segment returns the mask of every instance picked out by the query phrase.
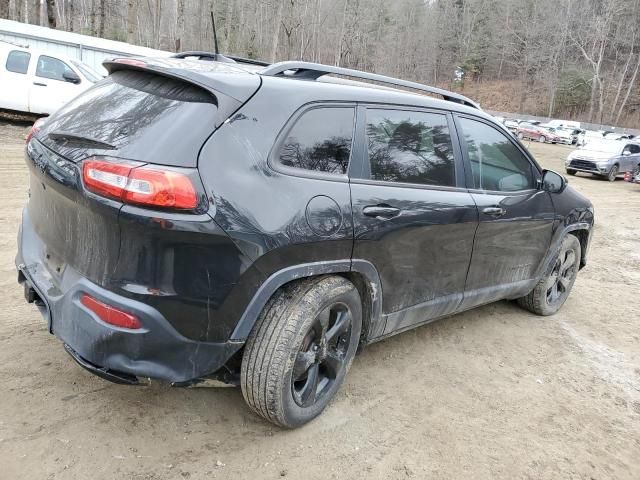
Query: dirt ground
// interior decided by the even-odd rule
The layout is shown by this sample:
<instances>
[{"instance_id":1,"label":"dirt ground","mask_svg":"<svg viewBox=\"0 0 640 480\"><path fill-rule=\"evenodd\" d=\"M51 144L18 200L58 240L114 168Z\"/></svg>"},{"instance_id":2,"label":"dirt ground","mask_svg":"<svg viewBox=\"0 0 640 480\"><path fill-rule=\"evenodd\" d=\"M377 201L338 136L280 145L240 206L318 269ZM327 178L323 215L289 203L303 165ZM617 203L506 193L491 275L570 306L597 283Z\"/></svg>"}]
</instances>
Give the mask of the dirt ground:
<instances>
[{"instance_id":1,"label":"dirt ground","mask_svg":"<svg viewBox=\"0 0 640 480\"><path fill-rule=\"evenodd\" d=\"M569 181L595 203L597 228L588 266L582 271L564 308L554 317L539 318L507 302L496 303L394 337L369 347L356 360L339 395L320 418L300 430L283 432L250 413L238 388L174 389L159 384L141 388L112 385L82 370L65 353L60 342L48 333L37 308L24 302L13 265L20 212L27 197L27 170L22 158L25 127L0 123L0 270L3 296L0 305L0 479L118 479L291 478L317 479L376 478L385 479L430 478L640 479L640 345L638 289L640 282L640 187L620 181L611 183L582 175ZM531 149L543 166L561 171L568 147L531 144Z\"/></svg>"}]
</instances>

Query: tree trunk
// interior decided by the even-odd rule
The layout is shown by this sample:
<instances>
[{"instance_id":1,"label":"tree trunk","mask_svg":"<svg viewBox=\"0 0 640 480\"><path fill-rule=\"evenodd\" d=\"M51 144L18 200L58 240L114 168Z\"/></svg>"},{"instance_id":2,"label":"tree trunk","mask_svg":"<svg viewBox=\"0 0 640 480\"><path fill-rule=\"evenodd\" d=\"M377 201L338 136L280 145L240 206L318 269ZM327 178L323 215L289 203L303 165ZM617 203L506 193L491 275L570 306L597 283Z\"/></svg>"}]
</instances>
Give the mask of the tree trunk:
<instances>
[{"instance_id":1,"label":"tree trunk","mask_svg":"<svg viewBox=\"0 0 640 480\"><path fill-rule=\"evenodd\" d=\"M270 59L274 63L276 60L278 49L278 43L283 13L284 0L279 0L278 10L273 24L275 28L274 29L271 48Z\"/></svg>"},{"instance_id":2,"label":"tree trunk","mask_svg":"<svg viewBox=\"0 0 640 480\"><path fill-rule=\"evenodd\" d=\"M176 23L176 37L175 48L176 52L183 50L183 38L185 31L185 20L184 16L185 6L185 0L177 0Z\"/></svg>"},{"instance_id":3,"label":"tree trunk","mask_svg":"<svg viewBox=\"0 0 640 480\"><path fill-rule=\"evenodd\" d=\"M96 12L97 8L96 3L99 0L92 0L91 3L89 16L90 32L92 36L97 36L96 23Z\"/></svg>"},{"instance_id":4,"label":"tree trunk","mask_svg":"<svg viewBox=\"0 0 640 480\"><path fill-rule=\"evenodd\" d=\"M56 28L55 5L55 0L46 0L47 25L50 28Z\"/></svg>"},{"instance_id":5,"label":"tree trunk","mask_svg":"<svg viewBox=\"0 0 640 480\"><path fill-rule=\"evenodd\" d=\"M69 4L68 25L68 31L73 32L74 32L75 9L75 0L68 0Z\"/></svg>"},{"instance_id":6,"label":"tree trunk","mask_svg":"<svg viewBox=\"0 0 640 480\"><path fill-rule=\"evenodd\" d=\"M127 43L135 43L135 28L137 16L137 0L128 0L127 7Z\"/></svg>"},{"instance_id":7,"label":"tree trunk","mask_svg":"<svg viewBox=\"0 0 640 480\"><path fill-rule=\"evenodd\" d=\"M42 25L42 4L41 0L34 0L33 3L33 24L36 25Z\"/></svg>"},{"instance_id":8,"label":"tree trunk","mask_svg":"<svg viewBox=\"0 0 640 480\"><path fill-rule=\"evenodd\" d=\"M619 110L615 120L615 124L617 125L621 117L628 100L633 87L636 81L640 67L640 54L636 63L635 68L632 76L628 84L627 90L625 96L620 104Z\"/></svg>"},{"instance_id":9,"label":"tree trunk","mask_svg":"<svg viewBox=\"0 0 640 480\"><path fill-rule=\"evenodd\" d=\"M97 33L99 38L104 38L105 27L106 5L106 0L99 0L99 10L98 15L99 13L98 24L98 29Z\"/></svg>"},{"instance_id":10,"label":"tree trunk","mask_svg":"<svg viewBox=\"0 0 640 480\"><path fill-rule=\"evenodd\" d=\"M9 19L9 0L0 0L0 18L7 19Z\"/></svg>"}]
</instances>

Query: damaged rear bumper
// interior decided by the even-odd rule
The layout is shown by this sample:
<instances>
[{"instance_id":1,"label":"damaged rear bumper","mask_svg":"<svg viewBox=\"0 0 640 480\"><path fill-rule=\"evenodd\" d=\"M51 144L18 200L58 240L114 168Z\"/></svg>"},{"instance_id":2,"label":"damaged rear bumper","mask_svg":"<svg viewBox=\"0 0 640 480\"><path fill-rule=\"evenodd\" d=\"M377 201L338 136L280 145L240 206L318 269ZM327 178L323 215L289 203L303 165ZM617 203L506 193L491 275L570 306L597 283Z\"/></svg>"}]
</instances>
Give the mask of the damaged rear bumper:
<instances>
[{"instance_id":1,"label":"damaged rear bumper","mask_svg":"<svg viewBox=\"0 0 640 480\"><path fill-rule=\"evenodd\" d=\"M25 214L19 233L16 263L18 270L18 281L25 287L25 299L38 307L48 324L49 331L63 342L67 351L82 367L103 378L117 383L138 384L138 378L151 378L177 384L186 384L215 373L243 346L243 342L231 342L217 343L196 341L183 336L155 309L141 302L120 296L89 281L68 266L52 272L47 266L44 257L45 248ZM130 330L110 325L98 318L96 314L83 305L79 299L85 294L134 315L141 321L142 329Z\"/></svg>"}]
</instances>

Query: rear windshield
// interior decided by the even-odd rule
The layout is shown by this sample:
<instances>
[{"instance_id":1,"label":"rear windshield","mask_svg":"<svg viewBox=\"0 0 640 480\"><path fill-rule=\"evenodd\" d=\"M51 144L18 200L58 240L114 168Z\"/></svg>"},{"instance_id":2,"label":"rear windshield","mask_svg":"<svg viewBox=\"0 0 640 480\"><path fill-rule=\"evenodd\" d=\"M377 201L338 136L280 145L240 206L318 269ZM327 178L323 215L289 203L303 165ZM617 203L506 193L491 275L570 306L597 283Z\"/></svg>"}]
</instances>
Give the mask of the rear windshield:
<instances>
[{"instance_id":1,"label":"rear windshield","mask_svg":"<svg viewBox=\"0 0 640 480\"><path fill-rule=\"evenodd\" d=\"M42 139L54 149L99 150L101 146L112 156L166 165L196 167L198 152L214 128L217 111L216 98L208 92L189 83L149 73L133 71L117 71L85 92L65 106L47 121ZM83 143L82 138L90 139Z\"/></svg>"}]
</instances>

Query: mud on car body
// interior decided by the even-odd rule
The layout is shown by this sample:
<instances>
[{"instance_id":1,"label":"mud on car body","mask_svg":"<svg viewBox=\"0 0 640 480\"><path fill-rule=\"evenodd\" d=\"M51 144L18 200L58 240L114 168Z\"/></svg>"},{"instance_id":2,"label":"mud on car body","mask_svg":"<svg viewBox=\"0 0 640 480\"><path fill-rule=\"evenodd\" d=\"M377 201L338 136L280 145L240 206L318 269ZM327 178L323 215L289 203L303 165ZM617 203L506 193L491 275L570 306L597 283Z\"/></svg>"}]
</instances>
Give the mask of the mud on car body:
<instances>
[{"instance_id":1,"label":"mud on car body","mask_svg":"<svg viewBox=\"0 0 640 480\"><path fill-rule=\"evenodd\" d=\"M135 385L144 376L186 386L211 377L239 385L250 408L267 419L286 428L302 425L319 414L337 392L359 347L416 326L493 301L512 299L541 316L555 313L566 300L579 269L585 265L593 222L593 206L556 173L542 170L523 146L503 127L464 96L427 86L335 67L297 62L268 65L209 61L195 58L117 60L106 64L111 75L32 130L25 154L30 173L30 196L23 214L16 262L27 300L41 308L49 327L80 366L111 381ZM355 82L321 81L326 74L343 75L419 89L444 98L440 99Z\"/></svg>"}]
</instances>

